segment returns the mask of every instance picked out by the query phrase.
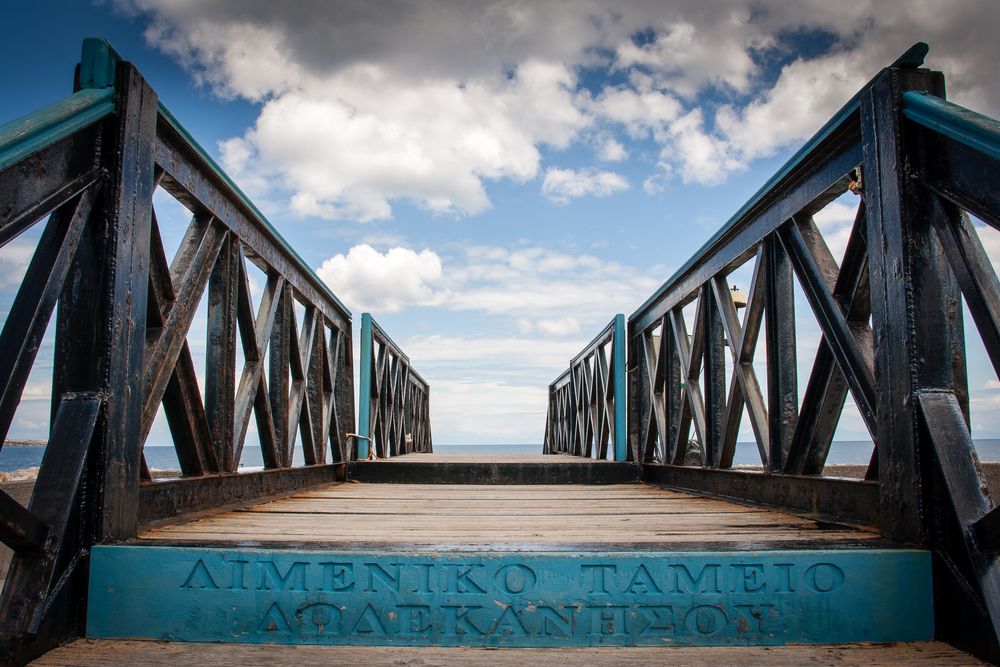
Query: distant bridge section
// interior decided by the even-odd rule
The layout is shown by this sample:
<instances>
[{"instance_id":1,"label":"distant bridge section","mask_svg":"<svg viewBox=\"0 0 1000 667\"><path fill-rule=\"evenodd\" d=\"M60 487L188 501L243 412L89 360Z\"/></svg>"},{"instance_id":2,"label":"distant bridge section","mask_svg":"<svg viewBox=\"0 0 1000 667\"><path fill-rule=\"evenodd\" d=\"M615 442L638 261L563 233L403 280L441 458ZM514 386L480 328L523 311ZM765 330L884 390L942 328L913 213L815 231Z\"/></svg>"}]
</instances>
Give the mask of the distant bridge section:
<instances>
[{"instance_id":1,"label":"distant bridge section","mask_svg":"<svg viewBox=\"0 0 1000 667\"><path fill-rule=\"evenodd\" d=\"M571 360L569 368L549 386L549 403L543 452L547 454L566 454L599 459L627 460L625 318L620 313L578 354Z\"/></svg>"},{"instance_id":2,"label":"distant bridge section","mask_svg":"<svg viewBox=\"0 0 1000 667\"><path fill-rule=\"evenodd\" d=\"M362 313L359 403L359 428L357 450L357 459L393 457L411 453L429 453L433 452L429 405L430 389L428 383L412 368L409 358L368 313Z\"/></svg>"}]
</instances>

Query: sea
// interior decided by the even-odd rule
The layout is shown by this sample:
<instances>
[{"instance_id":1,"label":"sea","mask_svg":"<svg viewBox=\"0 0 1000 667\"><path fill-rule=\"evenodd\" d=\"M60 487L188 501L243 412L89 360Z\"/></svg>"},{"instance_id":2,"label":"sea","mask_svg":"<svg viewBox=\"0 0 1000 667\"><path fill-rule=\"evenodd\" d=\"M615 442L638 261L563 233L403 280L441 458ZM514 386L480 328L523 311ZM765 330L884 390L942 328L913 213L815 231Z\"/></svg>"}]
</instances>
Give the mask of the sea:
<instances>
[{"instance_id":1,"label":"sea","mask_svg":"<svg viewBox=\"0 0 1000 667\"><path fill-rule=\"evenodd\" d=\"M542 444L454 444L450 445L436 445L434 449L436 453L447 454L480 455L486 457L494 455L536 455L542 452ZM5 446L0 452L0 471L9 472L21 469L38 467L41 462L45 446ZM870 459L873 444L869 441L839 441L832 444L827 462L831 464L867 464ZM172 446L146 446L145 451L147 465L154 470L178 470L179 466ZM756 445L750 442L742 442L737 444L733 465L760 465L760 460ZM1000 461L1000 439L976 439L975 444L980 461ZM246 446L242 456L241 467L249 470L263 468L263 462L260 447ZM302 453L297 449L293 463L297 465L303 464Z\"/></svg>"}]
</instances>

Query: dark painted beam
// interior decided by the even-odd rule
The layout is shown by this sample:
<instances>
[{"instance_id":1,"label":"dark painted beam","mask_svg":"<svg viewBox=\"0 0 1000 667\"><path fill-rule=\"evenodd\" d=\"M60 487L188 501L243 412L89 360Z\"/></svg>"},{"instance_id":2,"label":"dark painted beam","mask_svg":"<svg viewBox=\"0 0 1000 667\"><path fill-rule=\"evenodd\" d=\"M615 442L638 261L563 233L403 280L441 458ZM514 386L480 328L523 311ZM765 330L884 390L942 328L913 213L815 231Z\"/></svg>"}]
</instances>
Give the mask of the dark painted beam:
<instances>
[{"instance_id":1,"label":"dark painted beam","mask_svg":"<svg viewBox=\"0 0 1000 667\"><path fill-rule=\"evenodd\" d=\"M26 508L4 491L0 490L0 540L14 551L21 553L39 554L43 552L49 535L49 527Z\"/></svg>"},{"instance_id":2,"label":"dark painted beam","mask_svg":"<svg viewBox=\"0 0 1000 667\"><path fill-rule=\"evenodd\" d=\"M643 464L641 470L641 481L733 500L777 507L811 513L831 519L877 525L879 520L878 511L879 487L877 483L849 479L767 474L747 471L725 470L710 470L706 468Z\"/></svg>"},{"instance_id":3,"label":"dark painted beam","mask_svg":"<svg viewBox=\"0 0 1000 667\"><path fill-rule=\"evenodd\" d=\"M375 483L448 484L523 484L612 484L637 482L639 478L638 464L611 462L585 462L561 464L539 463L455 463L382 460L384 461L354 461L349 464L348 480Z\"/></svg>"},{"instance_id":4,"label":"dark painted beam","mask_svg":"<svg viewBox=\"0 0 1000 667\"><path fill-rule=\"evenodd\" d=\"M324 465L207 476L196 478L183 478L142 483L139 490L139 522L145 524L195 512L235 505L243 505L266 500L296 492L311 487L345 480L346 464Z\"/></svg>"}]
</instances>

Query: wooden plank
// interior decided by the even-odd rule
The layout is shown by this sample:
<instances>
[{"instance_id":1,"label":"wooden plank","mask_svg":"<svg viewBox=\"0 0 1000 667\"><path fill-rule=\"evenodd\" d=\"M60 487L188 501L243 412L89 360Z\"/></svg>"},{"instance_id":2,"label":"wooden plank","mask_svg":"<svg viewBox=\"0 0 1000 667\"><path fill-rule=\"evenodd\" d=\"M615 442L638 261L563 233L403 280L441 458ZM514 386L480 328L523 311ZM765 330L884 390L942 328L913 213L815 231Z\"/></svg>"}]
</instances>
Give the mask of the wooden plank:
<instances>
[{"instance_id":1,"label":"wooden plank","mask_svg":"<svg viewBox=\"0 0 1000 667\"><path fill-rule=\"evenodd\" d=\"M330 665L395 667L401 665L465 665L469 667L492 667L498 664L529 664L539 667L562 667L567 664L591 665L595 667L630 667L641 664L686 665L690 667L713 667L738 664L748 667L798 667L805 664L844 667L885 667L903 664L972 666L987 664L942 642L918 642L907 644L877 645L869 644L745 647L618 647L500 649L457 647L355 647L247 645L129 640L104 640L80 639L45 655L33 663L36 667L59 667L70 664L80 667L90 667L147 665L151 667L174 667L185 664L219 667L294 664L304 667L326 667Z\"/></svg>"},{"instance_id":2,"label":"wooden plank","mask_svg":"<svg viewBox=\"0 0 1000 667\"><path fill-rule=\"evenodd\" d=\"M618 483L638 480L638 464L602 461L585 458L583 464L566 466L552 465L548 463L436 463L432 462L416 465L394 459L387 461L354 461L349 464L348 479L369 483L533 484L571 483L576 484L597 484Z\"/></svg>"},{"instance_id":3,"label":"wooden plank","mask_svg":"<svg viewBox=\"0 0 1000 667\"><path fill-rule=\"evenodd\" d=\"M878 504L879 484L871 482L810 476L769 475L746 471L730 470L711 471L701 468L677 466L643 465L642 480L707 494L718 497L813 513L835 520L843 520L872 525L878 524Z\"/></svg>"},{"instance_id":4,"label":"wooden plank","mask_svg":"<svg viewBox=\"0 0 1000 667\"><path fill-rule=\"evenodd\" d=\"M403 484L341 484L312 490L244 510L215 513L203 518L147 530L140 539L154 541L213 542L251 539L262 542L330 542L347 541L385 543L492 543L538 541L571 543L602 542L610 545L625 542L685 543L715 541L741 542L756 540L792 541L809 539L823 542L878 539L876 532L820 524L812 519L638 484L598 486L541 485L518 486Z\"/></svg>"},{"instance_id":5,"label":"wooden plank","mask_svg":"<svg viewBox=\"0 0 1000 667\"><path fill-rule=\"evenodd\" d=\"M249 473L217 475L199 478L183 478L166 481L143 483L139 491L138 513L140 522L147 523L179 515L218 507L249 503L340 479L345 475L343 463L323 466L300 467L284 470L267 470Z\"/></svg>"}]
</instances>

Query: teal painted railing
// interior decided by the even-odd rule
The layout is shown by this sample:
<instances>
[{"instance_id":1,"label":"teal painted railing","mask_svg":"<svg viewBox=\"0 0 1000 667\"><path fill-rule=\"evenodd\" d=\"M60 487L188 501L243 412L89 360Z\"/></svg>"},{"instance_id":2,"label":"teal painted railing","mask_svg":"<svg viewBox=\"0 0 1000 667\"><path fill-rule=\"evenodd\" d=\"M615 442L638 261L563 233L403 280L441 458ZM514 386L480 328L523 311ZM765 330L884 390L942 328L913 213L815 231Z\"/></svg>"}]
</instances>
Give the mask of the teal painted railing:
<instances>
[{"instance_id":1,"label":"teal painted railing","mask_svg":"<svg viewBox=\"0 0 1000 667\"><path fill-rule=\"evenodd\" d=\"M543 452L547 454L565 454L602 459L611 458L618 461L628 460L626 421L626 329L624 315L619 313L584 349L571 360L569 368L549 386L549 403Z\"/></svg>"},{"instance_id":2,"label":"teal painted railing","mask_svg":"<svg viewBox=\"0 0 1000 667\"><path fill-rule=\"evenodd\" d=\"M368 313L363 313L360 344L359 413L356 455L359 460L373 457L384 458L411 453L429 453L433 451L429 405L429 384L412 368L409 358Z\"/></svg>"},{"instance_id":3,"label":"teal painted railing","mask_svg":"<svg viewBox=\"0 0 1000 667\"><path fill-rule=\"evenodd\" d=\"M26 116L0 126L0 170L5 169L31 155L36 154L55 143L108 116L114 111L114 90L82 90Z\"/></svg>"}]
</instances>

